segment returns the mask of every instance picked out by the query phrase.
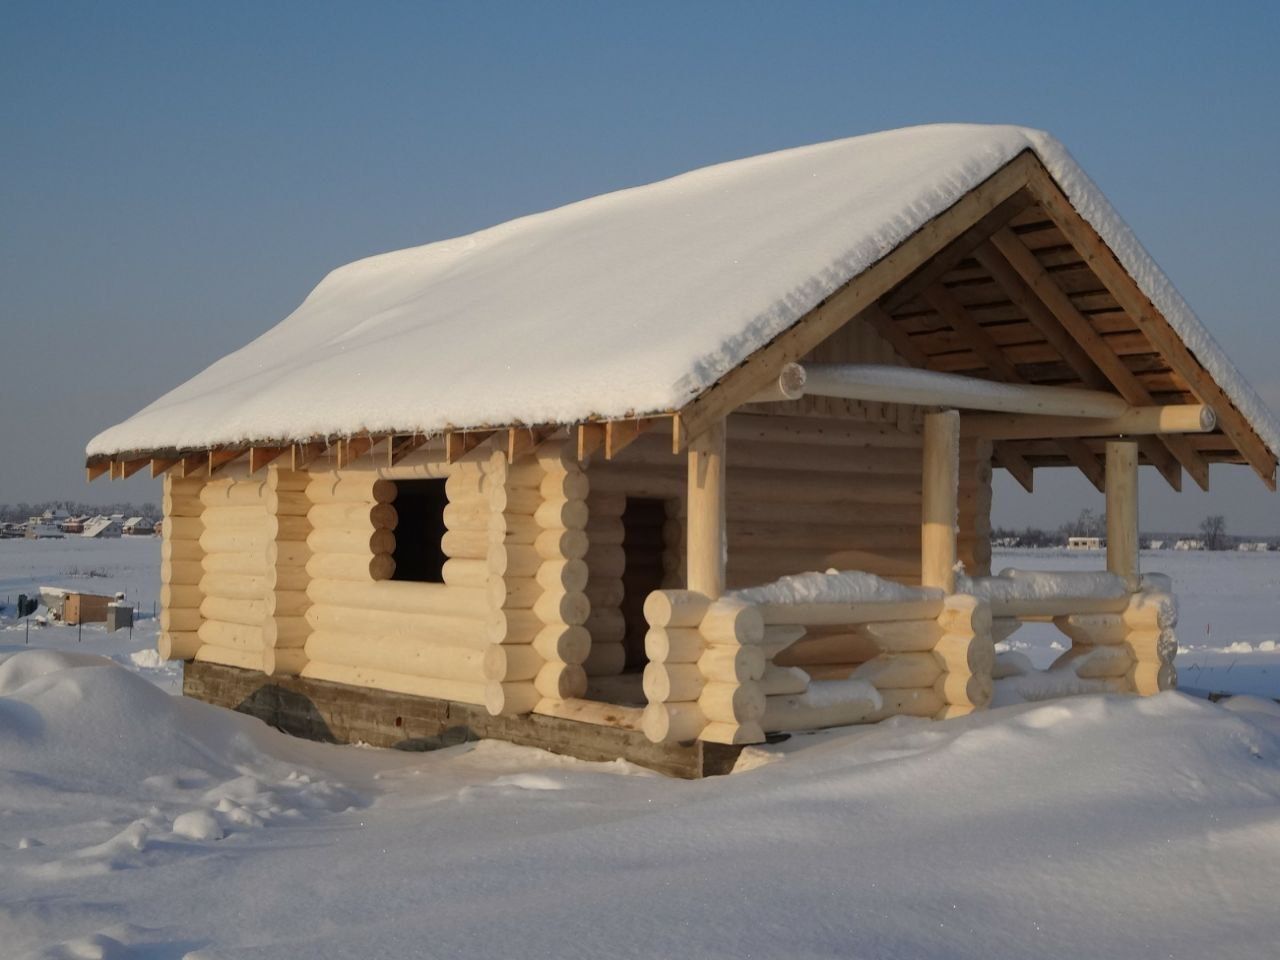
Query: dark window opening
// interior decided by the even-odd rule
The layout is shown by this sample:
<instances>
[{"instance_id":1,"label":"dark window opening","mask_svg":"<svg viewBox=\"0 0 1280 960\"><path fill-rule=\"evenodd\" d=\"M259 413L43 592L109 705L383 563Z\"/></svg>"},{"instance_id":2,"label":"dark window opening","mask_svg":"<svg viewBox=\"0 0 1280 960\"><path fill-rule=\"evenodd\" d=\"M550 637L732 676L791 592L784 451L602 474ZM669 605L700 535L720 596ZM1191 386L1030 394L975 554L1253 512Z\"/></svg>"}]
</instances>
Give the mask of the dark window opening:
<instances>
[{"instance_id":1,"label":"dark window opening","mask_svg":"<svg viewBox=\"0 0 1280 960\"><path fill-rule=\"evenodd\" d=\"M396 481L396 496L394 502L398 517L395 533L395 547L393 553L396 568L391 579L399 581L430 582L442 582L442 567L447 558L440 543L446 530L443 513L447 502L444 479Z\"/></svg>"},{"instance_id":2,"label":"dark window opening","mask_svg":"<svg viewBox=\"0 0 1280 960\"><path fill-rule=\"evenodd\" d=\"M624 671L642 671L647 662L645 651L645 635L648 628L643 611L644 600L653 590L660 589L663 583L664 528L666 519L665 500L627 497L622 518L624 531L623 544L625 563L623 578L624 591L621 609L625 622L624 649L626 657Z\"/></svg>"}]
</instances>

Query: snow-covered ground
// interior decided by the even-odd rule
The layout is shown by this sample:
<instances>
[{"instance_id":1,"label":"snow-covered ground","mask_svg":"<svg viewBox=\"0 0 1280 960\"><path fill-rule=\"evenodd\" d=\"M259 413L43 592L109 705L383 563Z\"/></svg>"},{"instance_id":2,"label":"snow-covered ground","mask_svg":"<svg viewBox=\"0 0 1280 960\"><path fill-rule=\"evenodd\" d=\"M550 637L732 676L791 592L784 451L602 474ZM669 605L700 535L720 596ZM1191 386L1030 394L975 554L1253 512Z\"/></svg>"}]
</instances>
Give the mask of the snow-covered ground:
<instances>
[{"instance_id":1,"label":"snow-covered ground","mask_svg":"<svg viewBox=\"0 0 1280 960\"><path fill-rule=\"evenodd\" d=\"M133 637L62 627L4 633L0 667L0 957L148 958L603 957L1275 957L1280 921L1274 903L1280 860L1280 704L1240 696L1220 706L1175 692L1144 700L1095 696L1000 709L946 724L907 720L806 736L747 752L736 775L695 783L673 781L620 764L588 764L494 742L419 755L306 743L275 733L254 720L164 693L174 680L130 655L155 638L148 624ZM1280 556L1157 555L1143 563L1172 575L1183 596L1183 641L1207 638L1179 668L1216 656L1251 662L1274 636ZM126 591L148 611L155 594L155 541L30 543L0 541L0 600L80 569L107 573L70 582ZM1018 552L997 557L1000 566L1088 569L1098 558ZM1041 664L1052 658L1052 637L1030 629L1014 638ZM1231 643L1250 644L1251 653L1225 653Z\"/></svg>"}]
</instances>

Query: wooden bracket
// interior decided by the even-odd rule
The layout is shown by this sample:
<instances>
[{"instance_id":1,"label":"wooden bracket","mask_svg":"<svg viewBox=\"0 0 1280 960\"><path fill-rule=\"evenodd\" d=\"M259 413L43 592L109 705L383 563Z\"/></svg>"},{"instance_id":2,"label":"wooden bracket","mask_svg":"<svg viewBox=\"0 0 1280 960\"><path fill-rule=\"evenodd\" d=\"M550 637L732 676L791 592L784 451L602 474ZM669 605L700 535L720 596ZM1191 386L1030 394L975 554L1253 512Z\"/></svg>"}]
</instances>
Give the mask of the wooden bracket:
<instances>
[{"instance_id":1,"label":"wooden bracket","mask_svg":"<svg viewBox=\"0 0 1280 960\"><path fill-rule=\"evenodd\" d=\"M481 430L477 431L451 431L446 434L446 459L447 463L453 463L491 438L497 431Z\"/></svg>"},{"instance_id":2,"label":"wooden bracket","mask_svg":"<svg viewBox=\"0 0 1280 960\"><path fill-rule=\"evenodd\" d=\"M258 447L250 447L249 454L249 474L253 474L284 454L289 447Z\"/></svg>"},{"instance_id":3,"label":"wooden bracket","mask_svg":"<svg viewBox=\"0 0 1280 960\"><path fill-rule=\"evenodd\" d=\"M393 436L388 437L387 450L387 466L393 466L410 453L427 443L428 439L426 434L415 434L397 437Z\"/></svg>"},{"instance_id":4,"label":"wooden bracket","mask_svg":"<svg viewBox=\"0 0 1280 960\"><path fill-rule=\"evenodd\" d=\"M650 429L655 422L651 419L637 419L631 420L607 421L605 425L605 456L607 460L611 460L627 446L633 442L643 433Z\"/></svg>"},{"instance_id":5,"label":"wooden bracket","mask_svg":"<svg viewBox=\"0 0 1280 960\"><path fill-rule=\"evenodd\" d=\"M604 423L595 422L579 424L577 428L577 457L579 461L585 460L588 456L604 444L607 430Z\"/></svg>"}]
</instances>

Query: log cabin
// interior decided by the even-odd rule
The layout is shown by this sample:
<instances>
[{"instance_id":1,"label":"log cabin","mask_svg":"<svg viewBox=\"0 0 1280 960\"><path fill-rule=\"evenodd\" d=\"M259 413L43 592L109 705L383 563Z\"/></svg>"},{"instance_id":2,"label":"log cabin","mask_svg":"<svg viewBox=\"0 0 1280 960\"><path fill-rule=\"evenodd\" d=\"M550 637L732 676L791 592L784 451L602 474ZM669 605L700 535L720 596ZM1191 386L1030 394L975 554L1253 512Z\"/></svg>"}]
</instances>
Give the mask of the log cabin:
<instances>
[{"instance_id":1,"label":"log cabin","mask_svg":"<svg viewBox=\"0 0 1280 960\"><path fill-rule=\"evenodd\" d=\"M957 718L987 707L1003 668L994 646L1028 621L1052 621L1071 644L1054 670L1070 672L1072 692L1151 694L1174 686L1176 604L1168 579L1139 569L1137 475L1145 465L1178 490L1186 477L1207 490L1210 463L1247 464L1274 491L1280 427L1131 232L1062 146L1046 134L1017 127L953 125L896 130L731 162L503 224L465 237L373 257L335 270L280 324L89 443L87 477L163 476L162 656L186 661L184 691L310 737L427 748L489 735L593 759L624 757L684 777L723 770L741 748L781 733L898 717ZM1030 491L1037 469L1074 467L1106 495L1106 563L1091 575L991 571L992 471L1004 470Z\"/></svg>"}]
</instances>

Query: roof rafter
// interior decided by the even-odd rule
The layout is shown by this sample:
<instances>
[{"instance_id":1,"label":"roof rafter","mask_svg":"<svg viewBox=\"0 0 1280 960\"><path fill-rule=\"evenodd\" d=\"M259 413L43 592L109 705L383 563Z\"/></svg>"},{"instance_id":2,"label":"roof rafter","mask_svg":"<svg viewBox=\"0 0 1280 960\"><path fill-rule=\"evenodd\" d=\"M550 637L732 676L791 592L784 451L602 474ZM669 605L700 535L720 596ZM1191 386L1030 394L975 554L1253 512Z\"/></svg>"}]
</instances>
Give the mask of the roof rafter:
<instances>
[{"instance_id":1,"label":"roof rafter","mask_svg":"<svg viewBox=\"0 0 1280 960\"><path fill-rule=\"evenodd\" d=\"M1044 210L1073 245L1116 300L1176 372L1189 384L1197 397L1214 409L1223 430L1270 489L1276 490L1276 458L1221 387L1205 369L1120 263L1115 254L1089 223L1076 211L1051 175L1037 160L1027 184Z\"/></svg>"},{"instance_id":2,"label":"roof rafter","mask_svg":"<svg viewBox=\"0 0 1280 960\"><path fill-rule=\"evenodd\" d=\"M1056 324L1043 324L1042 329L1050 340L1048 327L1059 328L1066 333L1075 350L1062 355L1088 383L1084 370L1096 368L1098 381L1104 379L1134 406L1148 406L1154 403L1152 396L1039 262L1034 254L1010 229L1002 228L992 235L990 246L979 251L980 260L990 269L1015 271L1029 290L1055 318ZM1207 490L1209 483L1208 463L1188 444L1178 436L1151 439L1142 444L1144 454L1159 467L1159 460L1151 455L1151 448L1162 447L1187 471L1201 488ZM1170 482L1176 490L1181 484Z\"/></svg>"}]
</instances>

